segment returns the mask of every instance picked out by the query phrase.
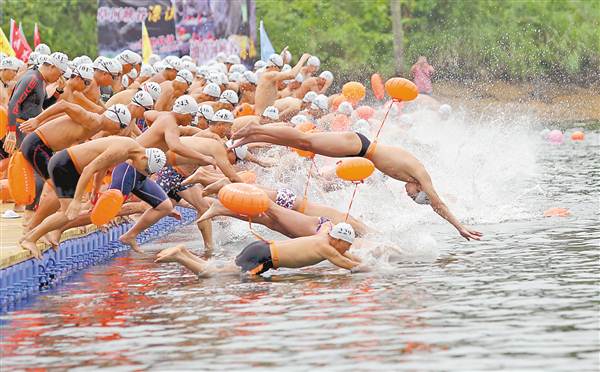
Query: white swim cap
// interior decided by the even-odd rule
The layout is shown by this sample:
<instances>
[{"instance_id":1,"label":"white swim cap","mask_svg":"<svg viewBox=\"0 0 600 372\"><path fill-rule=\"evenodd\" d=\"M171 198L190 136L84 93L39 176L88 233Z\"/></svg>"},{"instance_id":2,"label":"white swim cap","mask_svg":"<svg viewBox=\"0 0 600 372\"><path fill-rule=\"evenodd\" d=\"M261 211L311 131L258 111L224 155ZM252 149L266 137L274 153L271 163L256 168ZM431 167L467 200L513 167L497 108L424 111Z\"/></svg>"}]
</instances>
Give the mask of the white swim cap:
<instances>
[{"instance_id":1,"label":"white swim cap","mask_svg":"<svg viewBox=\"0 0 600 372\"><path fill-rule=\"evenodd\" d=\"M222 109L214 113L212 121L211 119L211 124L218 122L220 122L233 123L234 119L234 118L233 114L228 110Z\"/></svg>"},{"instance_id":2,"label":"white swim cap","mask_svg":"<svg viewBox=\"0 0 600 372\"><path fill-rule=\"evenodd\" d=\"M339 104L337 111L338 112L342 114L349 115L351 115L353 111L353 108L351 103L346 101L344 101Z\"/></svg>"},{"instance_id":3,"label":"white swim cap","mask_svg":"<svg viewBox=\"0 0 600 372\"><path fill-rule=\"evenodd\" d=\"M310 91L306 93L303 99L303 102L308 103L312 103L314 100L318 95L317 93L313 91Z\"/></svg>"},{"instance_id":4,"label":"white swim cap","mask_svg":"<svg viewBox=\"0 0 600 372\"><path fill-rule=\"evenodd\" d=\"M282 57L278 54L273 54L268 58L268 62L266 63L266 67L273 66L275 66L281 68L284 66Z\"/></svg>"},{"instance_id":5,"label":"white swim cap","mask_svg":"<svg viewBox=\"0 0 600 372\"><path fill-rule=\"evenodd\" d=\"M116 59L122 64L129 64L133 65L142 63L142 57L138 54L130 50L126 50L117 55Z\"/></svg>"},{"instance_id":6,"label":"white swim cap","mask_svg":"<svg viewBox=\"0 0 600 372\"><path fill-rule=\"evenodd\" d=\"M237 72L241 74L242 74L247 70L245 66L242 64L238 64L240 63L232 65L229 71L230 73Z\"/></svg>"},{"instance_id":7,"label":"white swim cap","mask_svg":"<svg viewBox=\"0 0 600 372\"><path fill-rule=\"evenodd\" d=\"M178 70L175 80L184 83L186 83L188 86L192 84L194 79L193 75L190 71L186 69L183 69L179 71Z\"/></svg>"},{"instance_id":8,"label":"white swim cap","mask_svg":"<svg viewBox=\"0 0 600 372\"><path fill-rule=\"evenodd\" d=\"M227 56L225 60L225 63L232 64L240 64L241 62L240 58L238 55L232 54L228 56Z\"/></svg>"},{"instance_id":9,"label":"white swim cap","mask_svg":"<svg viewBox=\"0 0 600 372\"><path fill-rule=\"evenodd\" d=\"M151 54L149 58L148 59L148 64L153 65L161 60L160 56L159 56L155 54Z\"/></svg>"},{"instance_id":10,"label":"white swim cap","mask_svg":"<svg viewBox=\"0 0 600 372\"><path fill-rule=\"evenodd\" d=\"M179 114L190 114L194 116L198 110L198 105L196 101L192 96L188 95L183 95L176 99L174 103L172 111Z\"/></svg>"},{"instance_id":11,"label":"white swim cap","mask_svg":"<svg viewBox=\"0 0 600 372\"><path fill-rule=\"evenodd\" d=\"M330 230L329 234L332 238L342 240L348 243L352 244L355 238L355 234L354 230L350 224L346 223L338 223Z\"/></svg>"},{"instance_id":12,"label":"white swim cap","mask_svg":"<svg viewBox=\"0 0 600 372\"><path fill-rule=\"evenodd\" d=\"M202 92L207 95L212 97L219 98L221 95L221 91L219 86L215 83L212 82L206 85L205 85Z\"/></svg>"},{"instance_id":13,"label":"white swim cap","mask_svg":"<svg viewBox=\"0 0 600 372\"><path fill-rule=\"evenodd\" d=\"M161 170L165 165L167 160L165 153L161 149L155 148L146 148L145 153L148 159L147 171L151 174L153 174Z\"/></svg>"},{"instance_id":14,"label":"white swim cap","mask_svg":"<svg viewBox=\"0 0 600 372\"><path fill-rule=\"evenodd\" d=\"M129 124L131 120L131 114L125 104L116 104L111 106L104 112L104 116L117 123L119 123L120 128L126 128Z\"/></svg>"},{"instance_id":15,"label":"white swim cap","mask_svg":"<svg viewBox=\"0 0 600 372\"><path fill-rule=\"evenodd\" d=\"M244 160L247 158L248 154L248 147L247 145L243 145L232 149L230 149L236 157L236 160ZM226 142L226 147L231 148L234 144L234 140L231 139Z\"/></svg>"},{"instance_id":16,"label":"white swim cap","mask_svg":"<svg viewBox=\"0 0 600 372\"><path fill-rule=\"evenodd\" d=\"M79 57L79 63L77 64L93 64L93 63L92 59L88 56L87 55L83 55Z\"/></svg>"},{"instance_id":17,"label":"white swim cap","mask_svg":"<svg viewBox=\"0 0 600 372\"><path fill-rule=\"evenodd\" d=\"M289 63L292 59L292 55L290 51L289 50L285 50L284 55L284 57L285 61Z\"/></svg>"},{"instance_id":18,"label":"white swim cap","mask_svg":"<svg viewBox=\"0 0 600 372\"><path fill-rule=\"evenodd\" d=\"M128 74L127 72L127 76L131 78L133 80L137 78L138 77L138 73L137 70L138 69L132 68Z\"/></svg>"},{"instance_id":19,"label":"white swim cap","mask_svg":"<svg viewBox=\"0 0 600 372\"><path fill-rule=\"evenodd\" d=\"M196 75L205 78L207 77L209 73L209 69L208 66L202 65L200 66L198 66L196 71Z\"/></svg>"},{"instance_id":20,"label":"white swim cap","mask_svg":"<svg viewBox=\"0 0 600 372\"><path fill-rule=\"evenodd\" d=\"M185 55L181 57L181 60L184 61L188 61L193 62L193 61L192 57L188 55Z\"/></svg>"},{"instance_id":21,"label":"white swim cap","mask_svg":"<svg viewBox=\"0 0 600 372\"><path fill-rule=\"evenodd\" d=\"M423 191L419 191L417 195L414 200L417 204L426 205L427 205L431 204L430 200L427 194Z\"/></svg>"},{"instance_id":22,"label":"white swim cap","mask_svg":"<svg viewBox=\"0 0 600 372\"><path fill-rule=\"evenodd\" d=\"M331 72L326 70L327 71L320 72L322 73L318 76L328 81L332 81L333 79L333 74Z\"/></svg>"},{"instance_id":23,"label":"white swim cap","mask_svg":"<svg viewBox=\"0 0 600 372\"><path fill-rule=\"evenodd\" d=\"M161 61L157 61L152 65L156 72L159 73L160 73L166 69L166 65L165 63Z\"/></svg>"},{"instance_id":24,"label":"white swim cap","mask_svg":"<svg viewBox=\"0 0 600 372\"><path fill-rule=\"evenodd\" d=\"M40 63L39 60L40 54L36 52L32 52L28 57L27 64L30 65L37 65Z\"/></svg>"},{"instance_id":25,"label":"white swim cap","mask_svg":"<svg viewBox=\"0 0 600 372\"><path fill-rule=\"evenodd\" d=\"M186 61L182 60L181 64L181 68L184 69L189 70L192 74L196 74L197 68L196 64L191 61Z\"/></svg>"},{"instance_id":26,"label":"white swim cap","mask_svg":"<svg viewBox=\"0 0 600 372\"><path fill-rule=\"evenodd\" d=\"M168 56L163 60L163 64L164 62L166 68L170 68L172 69L179 70L181 67L181 62L179 58L171 55L172 56Z\"/></svg>"},{"instance_id":27,"label":"white swim cap","mask_svg":"<svg viewBox=\"0 0 600 372\"><path fill-rule=\"evenodd\" d=\"M48 45L42 43L35 47L34 53L35 52L39 54L48 55L52 54L51 53L51 51Z\"/></svg>"},{"instance_id":28,"label":"white swim cap","mask_svg":"<svg viewBox=\"0 0 600 372\"><path fill-rule=\"evenodd\" d=\"M243 76L248 82L253 84L257 84L257 79L256 74L251 71L244 71Z\"/></svg>"},{"instance_id":29,"label":"white swim cap","mask_svg":"<svg viewBox=\"0 0 600 372\"><path fill-rule=\"evenodd\" d=\"M198 114L202 116L207 120L209 121L213 120L214 112L212 106L204 104L205 105L201 105L199 109Z\"/></svg>"},{"instance_id":30,"label":"white swim cap","mask_svg":"<svg viewBox=\"0 0 600 372\"><path fill-rule=\"evenodd\" d=\"M55 66L64 73L69 70L68 69L68 57L66 54L59 52L55 52L50 55L47 63L51 64Z\"/></svg>"},{"instance_id":31,"label":"white swim cap","mask_svg":"<svg viewBox=\"0 0 600 372\"><path fill-rule=\"evenodd\" d=\"M218 85L222 84L221 77L221 73L213 70L214 71L210 71L207 80L211 83L213 83Z\"/></svg>"},{"instance_id":32,"label":"white swim cap","mask_svg":"<svg viewBox=\"0 0 600 372\"><path fill-rule=\"evenodd\" d=\"M295 78L294 80L300 83L302 83L304 80L304 76L300 73L298 73Z\"/></svg>"},{"instance_id":33,"label":"white swim cap","mask_svg":"<svg viewBox=\"0 0 600 372\"><path fill-rule=\"evenodd\" d=\"M216 55L215 60L220 63L221 63L225 61L226 57L225 53L221 52L220 52Z\"/></svg>"},{"instance_id":34,"label":"white swim cap","mask_svg":"<svg viewBox=\"0 0 600 372\"><path fill-rule=\"evenodd\" d=\"M267 63L265 61L259 60L257 61L256 61L254 65L254 69L257 70L262 68L266 66Z\"/></svg>"},{"instance_id":35,"label":"white swim cap","mask_svg":"<svg viewBox=\"0 0 600 372\"><path fill-rule=\"evenodd\" d=\"M305 122L307 122L309 121L307 117L304 115L295 115L295 116L291 118L290 122L295 126L296 126Z\"/></svg>"},{"instance_id":36,"label":"white swim cap","mask_svg":"<svg viewBox=\"0 0 600 372\"><path fill-rule=\"evenodd\" d=\"M146 82L141 85L141 89L149 93L153 100L155 101L160 97L162 90L161 85L155 82Z\"/></svg>"},{"instance_id":37,"label":"white swim cap","mask_svg":"<svg viewBox=\"0 0 600 372\"><path fill-rule=\"evenodd\" d=\"M284 72L290 71L292 68L289 64L285 64L282 68L281 71Z\"/></svg>"},{"instance_id":38,"label":"white swim cap","mask_svg":"<svg viewBox=\"0 0 600 372\"><path fill-rule=\"evenodd\" d=\"M236 92L232 90L224 90L220 96L219 102L226 103L231 103L229 104L235 105L240 101Z\"/></svg>"},{"instance_id":39,"label":"white swim cap","mask_svg":"<svg viewBox=\"0 0 600 372\"><path fill-rule=\"evenodd\" d=\"M307 63L308 66L313 66L319 68L320 66L320 62L319 58L315 56L312 56L308 58Z\"/></svg>"},{"instance_id":40,"label":"white swim cap","mask_svg":"<svg viewBox=\"0 0 600 372\"><path fill-rule=\"evenodd\" d=\"M238 83L242 81L243 79L242 74L238 72L232 72L230 73L229 74L229 81L235 82Z\"/></svg>"},{"instance_id":41,"label":"white swim cap","mask_svg":"<svg viewBox=\"0 0 600 372\"><path fill-rule=\"evenodd\" d=\"M94 73L92 64L81 64L83 65L76 66L72 71L73 74L78 76L85 80L91 81L93 78Z\"/></svg>"},{"instance_id":42,"label":"white swim cap","mask_svg":"<svg viewBox=\"0 0 600 372\"><path fill-rule=\"evenodd\" d=\"M154 106L154 101L151 95L147 92L143 90L138 90L132 98L132 102L146 109L147 110L152 110Z\"/></svg>"},{"instance_id":43,"label":"white swim cap","mask_svg":"<svg viewBox=\"0 0 600 372\"><path fill-rule=\"evenodd\" d=\"M98 57L94 62L93 67L101 71L106 72L114 76L120 74L122 69L122 65L114 59L110 59L102 57Z\"/></svg>"},{"instance_id":44,"label":"white swim cap","mask_svg":"<svg viewBox=\"0 0 600 372\"><path fill-rule=\"evenodd\" d=\"M452 112L452 108L450 105L446 104L442 104L439 108L438 111L442 119L444 120L448 119Z\"/></svg>"},{"instance_id":45,"label":"white swim cap","mask_svg":"<svg viewBox=\"0 0 600 372\"><path fill-rule=\"evenodd\" d=\"M156 71L151 65L147 64L142 64L140 72L140 77L151 77L155 75L156 73Z\"/></svg>"},{"instance_id":46,"label":"white swim cap","mask_svg":"<svg viewBox=\"0 0 600 372\"><path fill-rule=\"evenodd\" d=\"M223 63L218 63L214 65L215 69L216 70L222 73L227 73L228 71L227 66Z\"/></svg>"},{"instance_id":47,"label":"white swim cap","mask_svg":"<svg viewBox=\"0 0 600 372\"><path fill-rule=\"evenodd\" d=\"M272 120L278 120L279 118L279 111L276 107L272 106L268 106L261 115Z\"/></svg>"},{"instance_id":48,"label":"white swim cap","mask_svg":"<svg viewBox=\"0 0 600 372\"><path fill-rule=\"evenodd\" d=\"M221 84L227 84L229 81L228 77L226 73L222 73L221 72L220 77Z\"/></svg>"},{"instance_id":49,"label":"white swim cap","mask_svg":"<svg viewBox=\"0 0 600 372\"><path fill-rule=\"evenodd\" d=\"M311 107L314 109L319 109L323 111L327 111L329 105L327 96L320 94L322 95L317 95L312 102Z\"/></svg>"},{"instance_id":50,"label":"white swim cap","mask_svg":"<svg viewBox=\"0 0 600 372\"><path fill-rule=\"evenodd\" d=\"M9 57L5 57L2 61L0 65L0 69L4 70L5 69L17 71L19 68L19 64L17 58L10 56Z\"/></svg>"}]
</instances>

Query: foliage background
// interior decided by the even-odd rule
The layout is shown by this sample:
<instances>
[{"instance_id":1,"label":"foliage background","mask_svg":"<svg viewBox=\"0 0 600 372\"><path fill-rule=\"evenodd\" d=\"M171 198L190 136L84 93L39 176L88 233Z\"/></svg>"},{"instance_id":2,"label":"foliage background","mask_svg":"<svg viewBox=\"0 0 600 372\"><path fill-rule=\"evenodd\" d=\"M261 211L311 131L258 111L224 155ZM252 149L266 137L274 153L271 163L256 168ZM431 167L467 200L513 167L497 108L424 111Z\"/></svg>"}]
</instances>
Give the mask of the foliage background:
<instances>
[{"instance_id":1,"label":"foliage background","mask_svg":"<svg viewBox=\"0 0 600 372\"><path fill-rule=\"evenodd\" d=\"M574 81L582 83L600 80L600 1L582 0L401 0L404 32L405 71L419 55L427 56L438 72L438 78L462 80L478 79L491 80L524 80L545 78L555 81ZM347 79L369 76L374 70L390 76L393 72L393 40L389 0L256 0L257 19L262 19L275 47L280 49L287 45L296 56L305 51L319 56L324 66ZM32 41L34 21L39 23L43 41L49 44L53 50L63 50L72 57L83 54L94 57L96 53L96 0L0 0L1 26L8 37L10 17L22 22L27 38Z\"/></svg>"}]
</instances>

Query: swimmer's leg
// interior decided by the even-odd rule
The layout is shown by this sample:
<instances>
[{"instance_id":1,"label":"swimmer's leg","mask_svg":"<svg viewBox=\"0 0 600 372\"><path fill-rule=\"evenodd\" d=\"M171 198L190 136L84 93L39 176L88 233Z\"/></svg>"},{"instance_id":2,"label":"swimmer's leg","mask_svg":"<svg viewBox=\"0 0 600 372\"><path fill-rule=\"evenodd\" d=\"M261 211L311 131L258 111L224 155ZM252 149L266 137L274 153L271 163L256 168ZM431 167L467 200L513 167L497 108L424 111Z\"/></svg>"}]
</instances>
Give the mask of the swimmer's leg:
<instances>
[{"instance_id":1,"label":"swimmer's leg","mask_svg":"<svg viewBox=\"0 0 600 372\"><path fill-rule=\"evenodd\" d=\"M60 210L48 217L38 226L27 234L19 243L23 248L28 250L37 258L41 258L41 253L36 245L37 241L48 232L58 229L69 221L65 213L68 206L72 199L68 198L60 198Z\"/></svg>"},{"instance_id":2,"label":"swimmer's leg","mask_svg":"<svg viewBox=\"0 0 600 372\"><path fill-rule=\"evenodd\" d=\"M213 274L224 273L239 273L239 268L231 263L220 266L201 259L190 252L182 245L178 245L178 246L166 249L158 253L155 262L159 263L176 262L187 268L196 275L209 276Z\"/></svg>"},{"instance_id":3,"label":"swimmer's leg","mask_svg":"<svg viewBox=\"0 0 600 372\"><path fill-rule=\"evenodd\" d=\"M144 230L152 225L162 218L170 214L173 210L173 206L170 200L168 198L154 208L147 209L137 221L131 229L121 236L119 240L123 243L131 246L134 251L141 253L143 252L138 245L135 238Z\"/></svg>"},{"instance_id":4,"label":"swimmer's leg","mask_svg":"<svg viewBox=\"0 0 600 372\"><path fill-rule=\"evenodd\" d=\"M265 213L265 214L277 223L284 231L289 233L285 235L296 237L311 236L316 234L319 223L319 218L317 217L307 216L298 212L284 208L271 201L269 208Z\"/></svg>"},{"instance_id":5,"label":"swimmer's leg","mask_svg":"<svg viewBox=\"0 0 600 372\"><path fill-rule=\"evenodd\" d=\"M342 222L347 222L352 226L358 235L363 235L374 231L361 221L355 218L350 215L346 221L346 214L335 209L324 205L310 202L307 201L305 207L304 214L317 217L323 216L328 218L335 224ZM297 200L294 206L298 205L298 206L302 205L302 200Z\"/></svg>"},{"instance_id":6,"label":"swimmer's leg","mask_svg":"<svg viewBox=\"0 0 600 372\"><path fill-rule=\"evenodd\" d=\"M48 181L44 183L44 184L39 204L37 209L30 220L25 230L26 231L31 230L37 226L47 217L53 214L58 211L60 207L60 203L58 198L54 190L52 185L48 183L52 181Z\"/></svg>"},{"instance_id":7,"label":"swimmer's leg","mask_svg":"<svg viewBox=\"0 0 600 372\"><path fill-rule=\"evenodd\" d=\"M192 187L178 192L179 195L196 209L199 215L204 214L209 209L210 205L202 196L202 188L199 186L194 186ZM210 219L196 223L200 231L203 238L204 246L206 250L212 251L213 247L212 227Z\"/></svg>"}]
</instances>

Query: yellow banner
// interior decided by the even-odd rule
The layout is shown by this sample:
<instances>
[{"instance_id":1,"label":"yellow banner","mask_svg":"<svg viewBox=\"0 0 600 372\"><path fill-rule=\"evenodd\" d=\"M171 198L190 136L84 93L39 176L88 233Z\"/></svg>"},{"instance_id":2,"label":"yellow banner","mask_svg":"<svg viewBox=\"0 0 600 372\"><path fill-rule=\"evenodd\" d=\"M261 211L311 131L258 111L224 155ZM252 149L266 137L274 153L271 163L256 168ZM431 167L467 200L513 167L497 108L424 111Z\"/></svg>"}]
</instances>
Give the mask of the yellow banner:
<instances>
[{"instance_id":1,"label":"yellow banner","mask_svg":"<svg viewBox=\"0 0 600 372\"><path fill-rule=\"evenodd\" d=\"M0 52L4 53L6 55L11 56L15 56L15 53L2 29L0 27Z\"/></svg>"},{"instance_id":2,"label":"yellow banner","mask_svg":"<svg viewBox=\"0 0 600 372\"><path fill-rule=\"evenodd\" d=\"M144 22L142 22L142 51L143 63L148 63L149 58L152 54L152 48L151 43L147 29Z\"/></svg>"}]
</instances>

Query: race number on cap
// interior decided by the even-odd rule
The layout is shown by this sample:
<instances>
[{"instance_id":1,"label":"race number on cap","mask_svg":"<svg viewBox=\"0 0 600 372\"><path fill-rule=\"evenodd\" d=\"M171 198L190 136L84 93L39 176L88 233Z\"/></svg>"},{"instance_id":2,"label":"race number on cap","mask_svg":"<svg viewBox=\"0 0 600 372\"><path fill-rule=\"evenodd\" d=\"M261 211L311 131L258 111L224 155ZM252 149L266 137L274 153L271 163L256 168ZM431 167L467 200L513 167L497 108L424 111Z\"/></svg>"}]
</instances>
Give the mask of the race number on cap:
<instances>
[{"instance_id":1,"label":"race number on cap","mask_svg":"<svg viewBox=\"0 0 600 372\"><path fill-rule=\"evenodd\" d=\"M0 69L5 69L17 71L19 68L19 64L17 58L11 56L9 57L5 57L0 64Z\"/></svg>"},{"instance_id":2,"label":"race number on cap","mask_svg":"<svg viewBox=\"0 0 600 372\"><path fill-rule=\"evenodd\" d=\"M243 75L246 81L247 81L252 84L256 84L257 83L257 79L256 74L251 71L245 71Z\"/></svg>"},{"instance_id":3,"label":"race number on cap","mask_svg":"<svg viewBox=\"0 0 600 372\"><path fill-rule=\"evenodd\" d=\"M262 115L263 116L272 120L278 120L279 118L279 111L276 107L272 106L268 106L264 111Z\"/></svg>"},{"instance_id":4,"label":"race number on cap","mask_svg":"<svg viewBox=\"0 0 600 372\"><path fill-rule=\"evenodd\" d=\"M116 104L109 107L104 113L105 116L111 120L119 124L120 128L126 128L129 124L131 120L131 115L129 111L125 105L121 104Z\"/></svg>"},{"instance_id":5,"label":"race number on cap","mask_svg":"<svg viewBox=\"0 0 600 372\"><path fill-rule=\"evenodd\" d=\"M303 102L308 103L312 103L317 96L317 93L313 91L308 91L303 98Z\"/></svg>"},{"instance_id":6,"label":"race number on cap","mask_svg":"<svg viewBox=\"0 0 600 372\"><path fill-rule=\"evenodd\" d=\"M219 101L223 103L229 103L235 106L238 102L238 96L236 92L232 90L225 90L221 95Z\"/></svg>"},{"instance_id":7,"label":"race number on cap","mask_svg":"<svg viewBox=\"0 0 600 372\"><path fill-rule=\"evenodd\" d=\"M79 76L83 79L89 81L93 79L93 75L94 73L93 68L91 64L81 64L83 65L76 66L73 70L73 74Z\"/></svg>"},{"instance_id":8,"label":"race number on cap","mask_svg":"<svg viewBox=\"0 0 600 372\"><path fill-rule=\"evenodd\" d=\"M156 101L160 96L162 89L160 85L158 83L154 82L146 82L142 84L141 89L149 93L153 100Z\"/></svg>"},{"instance_id":9,"label":"race number on cap","mask_svg":"<svg viewBox=\"0 0 600 372\"><path fill-rule=\"evenodd\" d=\"M348 243L352 244L354 240L355 236L354 230L350 224L344 223L338 223L330 230L329 234L332 238L342 240Z\"/></svg>"},{"instance_id":10,"label":"race number on cap","mask_svg":"<svg viewBox=\"0 0 600 372\"><path fill-rule=\"evenodd\" d=\"M183 95L176 100L173 106L173 112L181 114L188 114L195 115L198 110L198 104L192 96L188 95Z\"/></svg>"},{"instance_id":11,"label":"race number on cap","mask_svg":"<svg viewBox=\"0 0 600 372\"><path fill-rule=\"evenodd\" d=\"M197 70L197 68L196 64L191 61L182 61L181 65L182 69L188 70L193 74L195 74Z\"/></svg>"},{"instance_id":12,"label":"race number on cap","mask_svg":"<svg viewBox=\"0 0 600 372\"><path fill-rule=\"evenodd\" d=\"M183 69L177 73L175 80L180 81L178 82L186 83L190 86L193 82L193 75L189 70Z\"/></svg>"},{"instance_id":13,"label":"race number on cap","mask_svg":"<svg viewBox=\"0 0 600 372\"><path fill-rule=\"evenodd\" d=\"M147 92L143 90L139 90L132 98L132 103L136 104L146 109L147 110L152 110L154 106L154 101L151 95Z\"/></svg>"},{"instance_id":14,"label":"race number on cap","mask_svg":"<svg viewBox=\"0 0 600 372\"><path fill-rule=\"evenodd\" d=\"M67 71L68 67L68 57L66 54L59 52L55 52L50 55L50 63L55 66L64 73L65 72Z\"/></svg>"},{"instance_id":15,"label":"race number on cap","mask_svg":"<svg viewBox=\"0 0 600 372\"><path fill-rule=\"evenodd\" d=\"M213 120L214 112L212 106L208 105L204 104L206 105L201 105L199 109L199 114L209 121Z\"/></svg>"},{"instance_id":16,"label":"race number on cap","mask_svg":"<svg viewBox=\"0 0 600 372\"><path fill-rule=\"evenodd\" d=\"M39 53L37 54L50 55L51 53L51 51L48 45L41 43L43 44L40 44L36 47L35 48L34 52Z\"/></svg>"},{"instance_id":17,"label":"race number on cap","mask_svg":"<svg viewBox=\"0 0 600 372\"><path fill-rule=\"evenodd\" d=\"M122 52L116 57L118 61L122 64L129 64L133 65L142 63L142 57L138 54L130 50L126 50Z\"/></svg>"},{"instance_id":18,"label":"race number on cap","mask_svg":"<svg viewBox=\"0 0 600 372\"><path fill-rule=\"evenodd\" d=\"M166 156L164 152L160 149L156 148L146 148L145 152L148 159L148 164L147 169L148 173L153 174L161 170L165 166L166 162Z\"/></svg>"},{"instance_id":19,"label":"race number on cap","mask_svg":"<svg viewBox=\"0 0 600 372\"><path fill-rule=\"evenodd\" d=\"M232 113L228 110L223 109L218 111L213 115L212 123L219 122L233 123L234 119L234 117Z\"/></svg>"},{"instance_id":20,"label":"race number on cap","mask_svg":"<svg viewBox=\"0 0 600 372\"><path fill-rule=\"evenodd\" d=\"M325 70L327 71L324 71L318 76L328 81L332 81L333 79L333 74L329 71Z\"/></svg>"}]
</instances>

